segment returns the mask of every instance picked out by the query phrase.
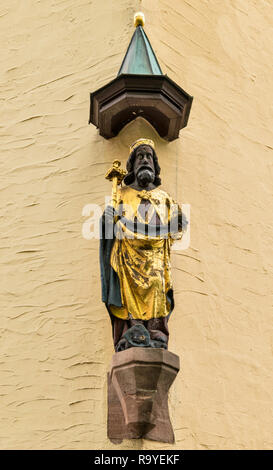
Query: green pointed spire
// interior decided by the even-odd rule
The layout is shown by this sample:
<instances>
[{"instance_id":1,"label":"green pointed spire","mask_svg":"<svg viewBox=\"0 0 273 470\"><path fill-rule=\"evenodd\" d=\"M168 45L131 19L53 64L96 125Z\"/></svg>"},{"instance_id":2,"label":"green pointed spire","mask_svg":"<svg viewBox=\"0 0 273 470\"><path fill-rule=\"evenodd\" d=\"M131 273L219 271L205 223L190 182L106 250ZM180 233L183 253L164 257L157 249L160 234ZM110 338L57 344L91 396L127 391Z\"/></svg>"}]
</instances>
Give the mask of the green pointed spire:
<instances>
[{"instance_id":1,"label":"green pointed spire","mask_svg":"<svg viewBox=\"0 0 273 470\"><path fill-rule=\"evenodd\" d=\"M162 72L154 52L148 38L145 33L141 25L138 25L133 35L119 71L117 75L126 74L139 74L158 75L162 75Z\"/></svg>"}]
</instances>

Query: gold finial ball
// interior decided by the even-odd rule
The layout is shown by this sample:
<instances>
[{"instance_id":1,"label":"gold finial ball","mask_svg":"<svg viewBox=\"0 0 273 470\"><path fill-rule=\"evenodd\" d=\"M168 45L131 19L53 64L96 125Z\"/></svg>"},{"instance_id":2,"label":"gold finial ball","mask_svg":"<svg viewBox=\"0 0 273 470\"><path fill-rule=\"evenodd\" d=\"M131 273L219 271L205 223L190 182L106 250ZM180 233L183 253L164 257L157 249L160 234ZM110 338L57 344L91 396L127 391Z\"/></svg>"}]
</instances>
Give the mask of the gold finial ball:
<instances>
[{"instance_id":1,"label":"gold finial ball","mask_svg":"<svg viewBox=\"0 0 273 470\"><path fill-rule=\"evenodd\" d=\"M143 27L145 23L145 18L144 13L140 12L136 12L138 13L135 13L134 18L134 26L136 27L141 26Z\"/></svg>"}]
</instances>

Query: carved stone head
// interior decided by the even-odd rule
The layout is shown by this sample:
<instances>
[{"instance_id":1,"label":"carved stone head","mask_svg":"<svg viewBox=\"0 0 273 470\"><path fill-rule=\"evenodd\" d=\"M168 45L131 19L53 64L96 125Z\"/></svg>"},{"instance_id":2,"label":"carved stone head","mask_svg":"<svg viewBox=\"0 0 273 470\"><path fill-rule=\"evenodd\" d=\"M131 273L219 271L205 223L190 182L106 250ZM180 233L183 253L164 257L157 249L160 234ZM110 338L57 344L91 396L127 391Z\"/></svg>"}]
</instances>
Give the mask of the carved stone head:
<instances>
[{"instance_id":1,"label":"carved stone head","mask_svg":"<svg viewBox=\"0 0 273 470\"><path fill-rule=\"evenodd\" d=\"M144 141L150 142L148 139L139 139L139 145L134 146L131 152L126 166L128 173L124 179L124 183L128 185L132 184L137 178L137 180L140 186L145 187L148 181L154 184L154 186L158 186L161 184L161 180L159 176L160 172L160 168L157 156L152 144L148 144Z\"/></svg>"}]
</instances>

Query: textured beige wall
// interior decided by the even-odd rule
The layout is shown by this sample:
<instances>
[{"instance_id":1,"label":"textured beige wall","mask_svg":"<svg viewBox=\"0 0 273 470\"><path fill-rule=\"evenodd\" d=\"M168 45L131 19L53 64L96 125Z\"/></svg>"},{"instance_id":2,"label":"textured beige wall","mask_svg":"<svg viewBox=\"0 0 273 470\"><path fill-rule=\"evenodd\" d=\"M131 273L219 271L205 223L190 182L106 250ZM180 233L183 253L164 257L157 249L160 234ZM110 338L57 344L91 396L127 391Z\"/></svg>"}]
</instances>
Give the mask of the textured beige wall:
<instances>
[{"instance_id":1,"label":"textured beige wall","mask_svg":"<svg viewBox=\"0 0 273 470\"><path fill-rule=\"evenodd\" d=\"M0 89L1 111L1 270L0 447L7 449L116 449L106 438L106 375L113 351L108 317L100 298L97 240L86 241L82 236L82 208L89 203L103 204L105 194L109 194L110 187L103 177L113 159L119 156L125 165L129 143L144 135L155 140L163 172L163 187L181 202L191 204L191 246L187 251L173 253L173 273L177 306L170 321L170 350L180 355L183 367L170 393L170 410L176 437L175 446L145 441L125 441L117 448L236 449L272 448L272 272L273 266L272 201L272 2L268 0L103 0L23 0L2 0L0 6L1 72ZM140 8L146 15L146 30L164 72L195 97L188 126L174 143L163 142L151 127L141 120L130 125L111 141L103 140L93 126L88 126L89 93L115 78L133 31L132 16Z\"/></svg>"}]
</instances>

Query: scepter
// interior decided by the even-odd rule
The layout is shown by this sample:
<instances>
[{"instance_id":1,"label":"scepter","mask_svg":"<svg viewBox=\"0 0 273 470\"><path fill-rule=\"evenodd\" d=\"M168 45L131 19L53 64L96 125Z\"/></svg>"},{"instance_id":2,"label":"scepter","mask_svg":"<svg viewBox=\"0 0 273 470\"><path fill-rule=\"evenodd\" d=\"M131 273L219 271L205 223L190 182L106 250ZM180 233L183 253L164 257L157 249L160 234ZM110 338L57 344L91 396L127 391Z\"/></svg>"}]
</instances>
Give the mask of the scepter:
<instances>
[{"instance_id":1,"label":"scepter","mask_svg":"<svg viewBox=\"0 0 273 470\"><path fill-rule=\"evenodd\" d=\"M120 185L123 179L127 172L124 169L120 168L121 163L119 160L115 159L111 168L106 172L105 177L105 178L113 182L112 191L112 205L114 209L116 209L117 201L117 189L118 185Z\"/></svg>"}]
</instances>

